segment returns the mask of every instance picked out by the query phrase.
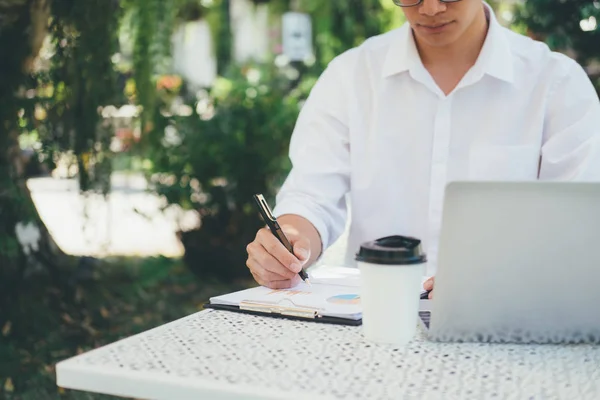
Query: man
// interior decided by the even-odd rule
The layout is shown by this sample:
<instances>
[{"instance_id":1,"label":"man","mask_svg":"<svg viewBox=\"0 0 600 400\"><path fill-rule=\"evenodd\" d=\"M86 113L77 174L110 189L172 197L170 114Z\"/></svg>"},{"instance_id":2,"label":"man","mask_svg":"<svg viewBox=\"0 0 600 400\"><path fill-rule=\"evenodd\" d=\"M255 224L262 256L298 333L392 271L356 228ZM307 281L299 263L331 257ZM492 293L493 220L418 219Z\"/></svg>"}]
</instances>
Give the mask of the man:
<instances>
[{"instance_id":1,"label":"man","mask_svg":"<svg viewBox=\"0 0 600 400\"><path fill-rule=\"evenodd\" d=\"M481 0L394 0L404 11L408 23L398 29L370 39L334 59L315 85L301 112L291 140L290 153L293 167L278 196L274 212L294 247L295 256L289 253L268 230L262 228L248 248L248 267L259 284L273 288L289 288L300 282L297 272L313 263L343 232L347 215L346 194L350 195L352 214L348 245L347 264L353 263L353 257L362 242L393 234L416 236L422 239L429 258L427 275L435 275L444 186L450 180L600 180L600 103L591 83L581 66L564 55L551 52L546 45L505 29L497 21L491 8ZM428 291L434 287L431 279L425 286Z\"/></svg>"}]
</instances>

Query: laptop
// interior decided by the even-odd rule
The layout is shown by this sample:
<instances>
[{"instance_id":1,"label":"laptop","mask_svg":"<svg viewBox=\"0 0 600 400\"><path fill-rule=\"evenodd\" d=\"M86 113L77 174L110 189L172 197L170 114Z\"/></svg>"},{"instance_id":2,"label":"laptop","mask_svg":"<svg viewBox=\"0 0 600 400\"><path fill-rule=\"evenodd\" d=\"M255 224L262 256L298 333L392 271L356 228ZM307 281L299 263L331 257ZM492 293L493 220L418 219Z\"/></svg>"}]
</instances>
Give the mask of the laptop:
<instances>
[{"instance_id":1,"label":"laptop","mask_svg":"<svg viewBox=\"0 0 600 400\"><path fill-rule=\"evenodd\" d=\"M577 182L451 182L446 188L440 237L434 299L429 301L430 311L420 311L421 319L430 340L445 342L546 343L600 343L600 184Z\"/></svg>"}]
</instances>

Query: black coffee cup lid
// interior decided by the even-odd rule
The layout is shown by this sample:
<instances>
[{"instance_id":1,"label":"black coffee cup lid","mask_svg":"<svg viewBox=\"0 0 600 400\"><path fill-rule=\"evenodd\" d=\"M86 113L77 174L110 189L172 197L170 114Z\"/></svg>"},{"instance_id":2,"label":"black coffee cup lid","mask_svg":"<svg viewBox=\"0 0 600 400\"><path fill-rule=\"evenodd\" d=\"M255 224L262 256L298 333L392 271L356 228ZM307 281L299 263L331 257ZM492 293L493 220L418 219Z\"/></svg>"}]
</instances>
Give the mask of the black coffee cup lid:
<instances>
[{"instance_id":1,"label":"black coffee cup lid","mask_svg":"<svg viewBox=\"0 0 600 400\"><path fill-rule=\"evenodd\" d=\"M393 235L362 244L359 251L356 255L356 260L358 261L376 264L393 265L407 265L424 263L427 259L425 253L422 251L421 240L413 237Z\"/></svg>"}]
</instances>

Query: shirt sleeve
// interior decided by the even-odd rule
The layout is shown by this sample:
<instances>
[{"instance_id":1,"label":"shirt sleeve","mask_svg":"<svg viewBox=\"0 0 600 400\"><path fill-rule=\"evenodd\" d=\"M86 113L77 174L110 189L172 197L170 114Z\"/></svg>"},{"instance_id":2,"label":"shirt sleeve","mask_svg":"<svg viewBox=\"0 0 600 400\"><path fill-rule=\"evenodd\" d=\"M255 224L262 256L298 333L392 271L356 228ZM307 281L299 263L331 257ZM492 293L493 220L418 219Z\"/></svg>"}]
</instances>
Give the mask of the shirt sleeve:
<instances>
[{"instance_id":1,"label":"shirt sleeve","mask_svg":"<svg viewBox=\"0 0 600 400\"><path fill-rule=\"evenodd\" d=\"M545 126L544 139L540 169L540 179L553 180L600 181L600 101L589 78L582 67L573 60L569 60L567 69L561 79L557 83L550 96Z\"/></svg>"},{"instance_id":2,"label":"shirt sleeve","mask_svg":"<svg viewBox=\"0 0 600 400\"><path fill-rule=\"evenodd\" d=\"M285 214L294 214L305 218L312 223L320 235L323 252L344 232L347 216L346 196L350 185L350 148L348 126L347 96L349 91L348 84L344 76L348 75L349 63L348 54L343 55L345 59L336 58L328 66L316 82L301 110L291 138L289 154L292 168L277 196L273 213L277 216Z\"/></svg>"}]
</instances>

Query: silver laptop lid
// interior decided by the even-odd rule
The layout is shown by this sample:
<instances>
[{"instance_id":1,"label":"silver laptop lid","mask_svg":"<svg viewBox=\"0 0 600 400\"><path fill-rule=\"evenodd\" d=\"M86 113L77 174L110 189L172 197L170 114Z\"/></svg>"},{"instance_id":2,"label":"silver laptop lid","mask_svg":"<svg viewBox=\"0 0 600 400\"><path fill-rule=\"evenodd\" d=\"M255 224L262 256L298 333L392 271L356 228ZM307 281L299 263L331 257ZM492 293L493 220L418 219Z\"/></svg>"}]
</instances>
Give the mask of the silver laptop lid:
<instances>
[{"instance_id":1,"label":"silver laptop lid","mask_svg":"<svg viewBox=\"0 0 600 400\"><path fill-rule=\"evenodd\" d=\"M454 182L447 186L440 238L439 257L429 336L434 340L447 341L470 341L531 343L600 342L600 185L591 183L560 182Z\"/></svg>"}]
</instances>

